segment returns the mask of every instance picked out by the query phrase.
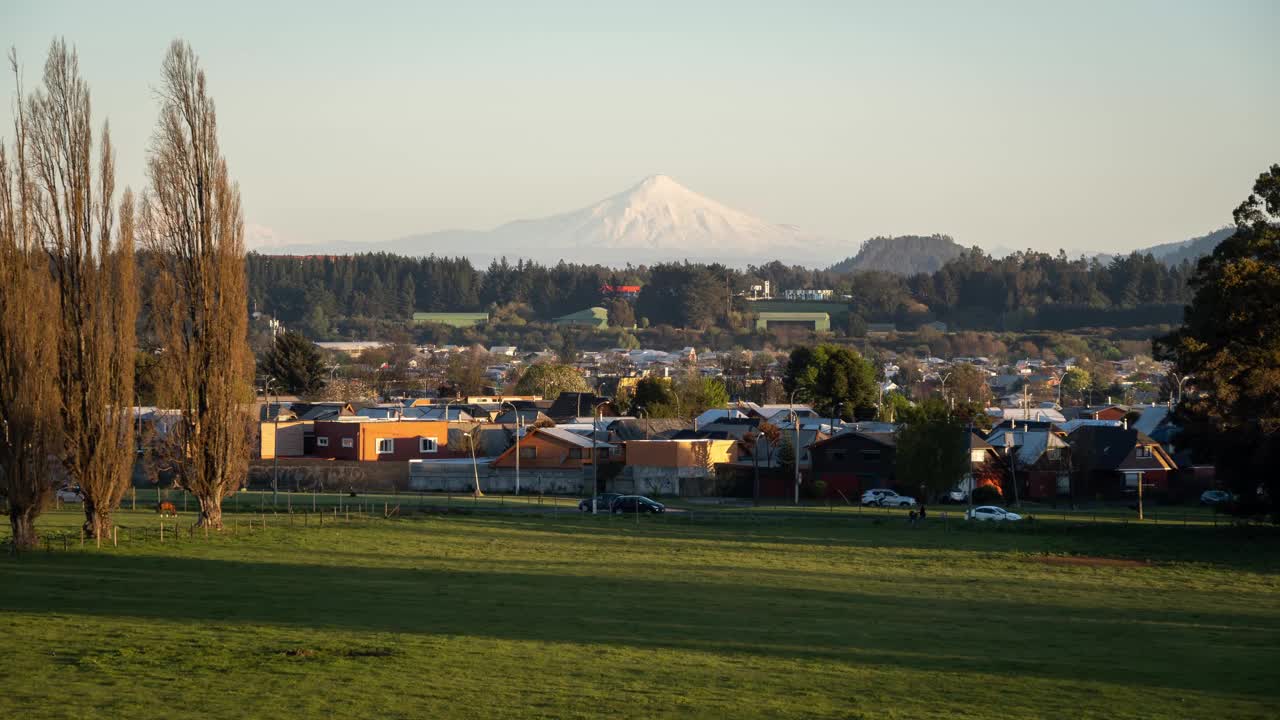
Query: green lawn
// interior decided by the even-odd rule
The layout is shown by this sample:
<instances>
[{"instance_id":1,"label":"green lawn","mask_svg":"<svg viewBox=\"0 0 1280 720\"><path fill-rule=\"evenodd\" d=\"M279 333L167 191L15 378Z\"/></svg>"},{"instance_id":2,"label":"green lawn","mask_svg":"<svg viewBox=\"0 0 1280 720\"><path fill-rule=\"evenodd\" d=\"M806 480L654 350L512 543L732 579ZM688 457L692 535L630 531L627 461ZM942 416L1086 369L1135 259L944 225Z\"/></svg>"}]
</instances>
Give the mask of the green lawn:
<instances>
[{"instance_id":1,"label":"green lawn","mask_svg":"<svg viewBox=\"0 0 1280 720\"><path fill-rule=\"evenodd\" d=\"M198 713L205 717L481 718L486 717L857 717L1274 718L1280 711L1280 540L1274 529L1045 521L1015 529L962 527L956 522L912 529L900 517L809 509L802 517L709 511L636 519L524 513L454 515L292 525L278 516L249 534L245 512L234 537L142 540L140 528L159 528L154 513L122 513L131 540L116 548L40 551L0 562L0 713L21 718L143 718ZM78 514L65 510L40 519L45 530L74 529ZM1089 564L1089 557L1136 559L1126 566Z\"/></svg>"}]
</instances>

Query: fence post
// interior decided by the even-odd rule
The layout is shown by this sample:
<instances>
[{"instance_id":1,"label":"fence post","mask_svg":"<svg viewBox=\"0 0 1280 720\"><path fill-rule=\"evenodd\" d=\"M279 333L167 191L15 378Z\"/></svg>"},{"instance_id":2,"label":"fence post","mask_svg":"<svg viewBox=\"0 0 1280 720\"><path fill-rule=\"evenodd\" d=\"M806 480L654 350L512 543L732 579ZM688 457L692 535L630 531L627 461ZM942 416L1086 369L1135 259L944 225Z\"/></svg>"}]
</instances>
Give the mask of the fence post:
<instances>
[{"instance_id":1,"label":"fence post","mask_svg":"<svg viewBox=\"0 0 1280 720\"><path fill-rule=\"evenodd\" d=\"M131 510L136 510L136 487L131 488Z\"/></svg>"},{"instance_id":2,"label":"fence post","mask_svg":"<svg viewBox=\"0 0 1280 720\"><path fill-rule=\"evenodd\" d=\"M163 520L160 521L159 538L162 545L164 541L164 523Z\"/></svg>"}]
</instances>

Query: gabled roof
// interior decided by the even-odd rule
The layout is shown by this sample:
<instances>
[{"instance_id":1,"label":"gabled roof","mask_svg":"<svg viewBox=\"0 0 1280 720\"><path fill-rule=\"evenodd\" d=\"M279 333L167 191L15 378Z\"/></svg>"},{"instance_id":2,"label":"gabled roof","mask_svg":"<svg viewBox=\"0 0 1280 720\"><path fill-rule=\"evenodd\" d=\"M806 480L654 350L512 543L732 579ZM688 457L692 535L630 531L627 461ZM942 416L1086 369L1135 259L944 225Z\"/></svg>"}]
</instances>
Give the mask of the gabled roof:
<instances>
[{"instance_id":1,"label":"gabled roof","mask_svg":"<svg viewBox=\"0 0 1280 720\"><path fill-rule=\"evenodd\" d=\"M621 419L610 424L608 428L620 441L669 438L688 427L688 423L679 419Z\"/></svg>"},{"instance_id":2,"label":"gabled roof","mask_svg":"<svg viewBox=\"0 0 1280 720\"><path fill-rule=\"evenodd\" d=\"M1136 429L1111 426L1090 426L1082 426L1068 437L1074 452L1075 464L1082 469L1101 470L1115 470L1121 466L1136 445L1154 445L1160 454L1164 455L1163 451L1151 437Z\"/></svg>"},{"instance_id":3,"label":"gabled roof","mask_svg":"<svg viewBox=\"0 0 1280 720\"><path fill-rule=\"evenodd\" d=\"M896 439L894 433L870 432L846 431L812 443L811 448L818 448L841 442L847 442L855 438L866 439L887 447L896 447Z\"/></svg>"},{"instance_id":4,"label":"gabled roof","mask_svg":"<svg viewBox=\"0 0 1280 720\"><path fill-rule=\"evenodd\" d=\"M989 449L994 449L994 447L979 435L974 432L969 432L968 435L970 450L980 449L984 450Z\"/></svg>"},{"instance_id":5,"label":"gabled roof","mask_svg":"<svg viewBox=\"0 0 1280 720\"><path fill-rule=\"evenodd\" d=\"M602 402L611 401L610 398L598 396L590 392L562 392L555 400L545 414L556 420L569 419L591 414L595 406Z\"/></svg>"},{"instance_id":6,"label":"gabled roof","mask_svg":"<svg viewBox=\"0 0 1280 720\"><path fill-rule=\"evenodd\" d=\"M609 448L614 447L612 444L593 440L582 435L558 428L537 428L526 436L541 435L576 447L589 448L595 447L602 448Z\"/></svg>"}]
</instances>

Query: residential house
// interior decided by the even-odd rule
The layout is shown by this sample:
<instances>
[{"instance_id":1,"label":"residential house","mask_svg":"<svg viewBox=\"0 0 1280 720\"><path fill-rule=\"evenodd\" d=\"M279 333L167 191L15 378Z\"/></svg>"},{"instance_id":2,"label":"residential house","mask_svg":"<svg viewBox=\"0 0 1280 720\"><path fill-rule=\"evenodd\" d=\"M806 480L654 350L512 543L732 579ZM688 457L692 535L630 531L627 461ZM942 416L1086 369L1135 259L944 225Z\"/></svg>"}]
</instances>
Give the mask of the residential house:
<instances>
[{"instance_id":1,"label":"residential house","mask_svg":"<svg viewBox=\"0 0 1280 720\"><path fill-rule=\"evenodd\" d=\"M1166 450L1154 439L1137 429L1124 427L1087 425L1079 428L1068 436L1072 452L1072 460L1077 492L1085 497L1117 498L1136 493L1140 482L1144 490L1168 490L1170 474L1177 470L1177 466Z\"/></svg>"},{"instance_id":2,"label":"residential house","mask_svg":"<svg viewBox=\"0 0 1280 720\"><path fill-rule=\"evenodd\" d=\"M825 497L836 499L845 499L855 503L867 489L892 487L895 483L895 458L896 446L894 434L846 431L814 443L809 449L812 460L811 480L825 484Z\"/></svg>"},{"instance_id":3,"label":"residential house","mask_svg":"<svg viewBox=\"0 0 1280 720\"><path fill-rule=\"evenodd\" d=\"M539 469L556 470L579 469L592 464L593 451L599 453L598 463L611 462L617 459L617 445L598 441L560 428L531 428L521 439L519 445L519 461L522 469ZM495 459L492 465L496 468L514 468L516 464L516 449L514 444Z\"/></svg>"}]
</instances>

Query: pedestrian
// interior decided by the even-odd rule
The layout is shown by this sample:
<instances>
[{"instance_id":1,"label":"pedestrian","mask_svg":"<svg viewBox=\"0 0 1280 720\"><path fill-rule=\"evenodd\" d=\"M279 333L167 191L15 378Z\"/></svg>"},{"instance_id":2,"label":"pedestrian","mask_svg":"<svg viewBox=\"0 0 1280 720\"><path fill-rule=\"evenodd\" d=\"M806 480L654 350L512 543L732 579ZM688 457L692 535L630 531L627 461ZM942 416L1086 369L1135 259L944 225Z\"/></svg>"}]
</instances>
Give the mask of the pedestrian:
<instances>
[{"instance_id":1,"label":"pedestrian","mask_svg":"<svg viewBox=\"0 0 1280 720\"><path fill-rule=\"evenodd\" d=\"M922 524L925 520L927 516L927 510L926 506L922 504L919 510L919 519Z\"/></svg>"},{"instance_id":2,"label":"pedestrian","mask_svg":"<svg viewBox=\"0 0 1280 720\"><path fill-rule=\"evenodd\" d=\"M909 513L909 525L915 528L917 521L917 514L915 510L911 510Z\"/></svg>"}]
</instances>

